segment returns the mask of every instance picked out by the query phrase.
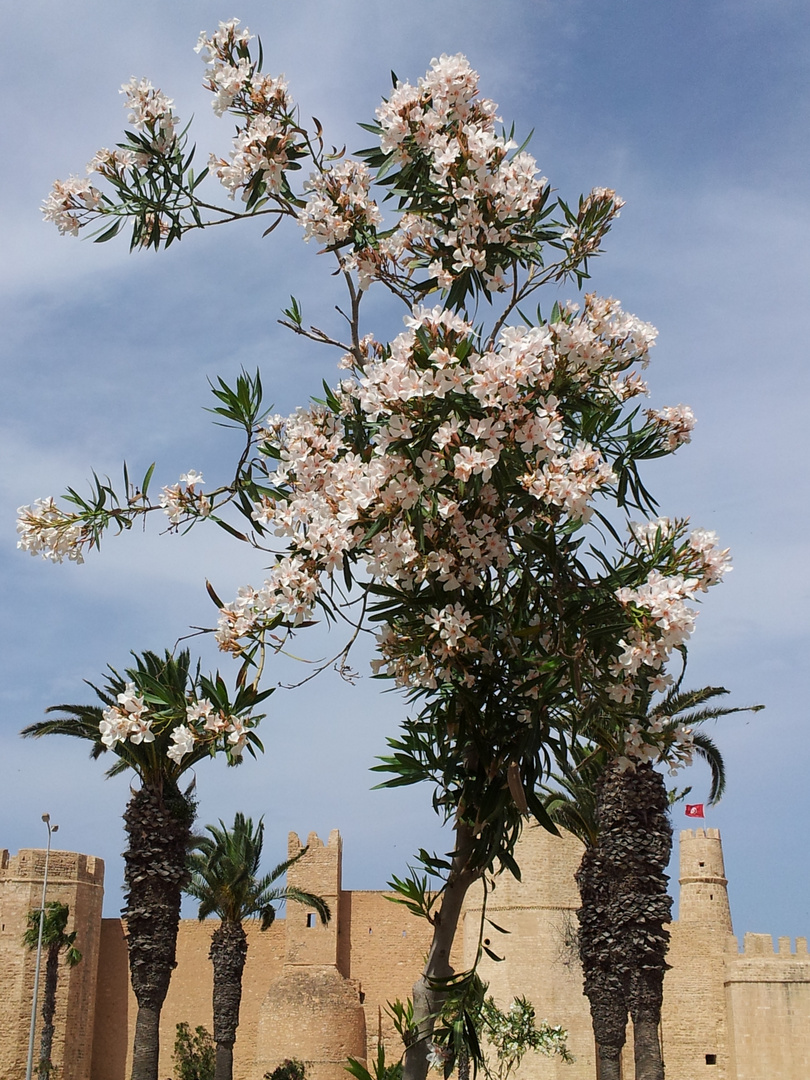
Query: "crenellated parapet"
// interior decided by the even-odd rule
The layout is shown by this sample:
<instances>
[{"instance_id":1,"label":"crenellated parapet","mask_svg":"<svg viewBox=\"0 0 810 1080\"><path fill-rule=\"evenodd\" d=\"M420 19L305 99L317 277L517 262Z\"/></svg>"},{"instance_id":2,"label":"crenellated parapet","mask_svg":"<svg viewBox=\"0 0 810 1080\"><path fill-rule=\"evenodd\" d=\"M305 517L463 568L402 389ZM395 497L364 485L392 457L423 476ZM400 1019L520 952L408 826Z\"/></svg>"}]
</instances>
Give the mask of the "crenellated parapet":
<instances>
[{"instance_id":1,"label":"crenellated parapet","mask_svg":"<svg viewBox=\"0 0 810 1080\"><path fill-rule=\"evenodd\" d=\"M780 936L775 947L770 934L745 933L742 952L733 947L725 956L725 983L726 1007L733 1051L735 1080L758 1080L762 1077L784 1077L788 1080L802 1080L810 1074L810 960L806 937L796 937L794 949L791 938Z\"/></svg>"},{"instance_id":2,"label":"crenellated parapet","mask_svg":"<svg viewBox=\"0 0 810 1080\"><path fill-rule=\"evenodd\" d=\"M62 884L80 884L103 889L104 873L104 861L93 856L72 852L51 850L48 867L49 888L54 887L57 891ZM26 883L37 884L41 887L45 869L46 849L22 849L15 857L6 849L0 849L0 887L12 883Z\"/></svg>"},{"instance_id":3,"label":"crenellated parapet","mask_svg":"<svg viewBox=\"0 0 810 1080\"><path fill-rule=\"evenodd\" d=\"M763 982L810 983L810 956L807 937L796 937L794 946L791 937L779 937L775 946L772 935L764 933L745 933L742 951L738 947L737 939L733 937L726 956L726 982Z\"/></svg>"}]
</instances>

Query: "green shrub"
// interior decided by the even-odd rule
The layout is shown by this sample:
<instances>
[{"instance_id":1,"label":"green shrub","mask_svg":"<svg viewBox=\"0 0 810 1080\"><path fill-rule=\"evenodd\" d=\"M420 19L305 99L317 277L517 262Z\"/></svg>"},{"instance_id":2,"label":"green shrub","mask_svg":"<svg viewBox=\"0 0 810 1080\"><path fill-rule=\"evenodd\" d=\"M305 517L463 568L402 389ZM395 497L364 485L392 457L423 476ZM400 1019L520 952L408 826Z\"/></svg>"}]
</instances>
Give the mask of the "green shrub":
<instances>
[{"instance_id":1,"label":"green shrub","mask_svg":"<svg viewBox=\"0 0 810 1080\"><path fill-rule=\"evenodd\" d=\"M304 1063L296 1059L287 1059L272 1071L264 1074L264 1080L305 1080L305 1067Z\"/></svg>"},{"instance_id":2,"label":"green shrub","mask_svg":"<svg viewBox=\"0 0 810 1080\"><path fill-rule=\"evenodd\" d=\"M204 1026L198 1026L192 1031L187 1022L177 1024L173 1058L176 1066L177 1080L213 1080L215 1072L215 1044L211 1035Z\"/></svg>"}]
</instances>

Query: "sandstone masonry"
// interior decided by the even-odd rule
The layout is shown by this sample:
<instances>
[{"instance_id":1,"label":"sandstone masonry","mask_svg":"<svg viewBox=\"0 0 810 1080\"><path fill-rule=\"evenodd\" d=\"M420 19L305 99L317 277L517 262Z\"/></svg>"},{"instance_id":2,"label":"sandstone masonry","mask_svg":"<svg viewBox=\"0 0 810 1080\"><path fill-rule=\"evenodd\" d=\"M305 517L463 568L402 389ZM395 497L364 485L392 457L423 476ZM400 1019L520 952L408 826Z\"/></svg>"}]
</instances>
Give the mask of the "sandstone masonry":
<instances>
[{"instance_id":1,"label":"sandstone masonry","mask_svg":"<svg viewBox=\"0 0 810 1080\"><path fill-rule=\"evenodd\" d=\"M241 1019L235 1051L235 1080L258 1080L287 1056L305 1060L311 1080L345 1080L345 1058L372 1056L381 1037L393 1050L397 1044L385 1003L408 996L429 943L429 927L381 892L343 890L341 878L342 840L335 830L325 843L310 833L305 856L290 870L290 884L327 898L334 916L325 928L313 913L295 904L265 933L250 925ZM673 926L661 1029L668 1080L805 1080L810 1076L810 961L806 938L780 938L776 950L769 934L745 934L742 952L733 933L719 831L685 829L680 836L680 918ZM483 923L483 937L504 962L482 961L481 972L500 1004L522 994L534 1003L540 1016L567 1027L574 1065L535 1056L524 1061L520 1080L591 1080L595 1075L592 1032L576 948L577 892L573 877L582 849L572 836L557 839L537 828L527 828L520 845L521 883L503 875L489 898L488 914L508 935ZM129 1074L136 1008L129 985L124 929L119 919L100 919L103 864L90 856L51 851L48 897L69 904L84 962L61 974L54 1057L64 1080L124 1080ZM45 851L0 852L0 1080L20 1080L24 1072L33 977L33 956L20 946L27 912L38 907ZM161 1077L171 1076L175 1025L183 1021L212 1028L209 946L212 924L186 920L180 926L177 966L161 1019ZM469 896L455 959L456 967L472 962L482 930L480 893ZM630 1044L623 1063L625 1080L634 1077ZM291 833L288 854L296 855L304 845Z\"/></svg>"}]
</instances>

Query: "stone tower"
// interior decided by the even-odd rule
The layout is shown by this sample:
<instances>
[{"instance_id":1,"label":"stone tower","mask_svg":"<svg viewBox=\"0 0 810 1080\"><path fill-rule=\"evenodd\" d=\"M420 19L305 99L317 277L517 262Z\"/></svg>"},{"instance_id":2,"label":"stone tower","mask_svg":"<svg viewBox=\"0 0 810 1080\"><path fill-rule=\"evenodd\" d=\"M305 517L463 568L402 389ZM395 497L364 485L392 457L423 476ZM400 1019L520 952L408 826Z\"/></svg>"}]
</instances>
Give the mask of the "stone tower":
<instances>
[{"instance_id":1,"label":"stone tower","mask_svg":"<svg viewBox=\"0 0 810 1080\"><path fill-rule=\"evenodd\" d=\"M83 953L83 960L73 969L60 968L52 1059L62 1080L89 1080L93 1029L100 937L104 868L103 861L91 856L51 850L46 901L58 901L69 906L68 932L77 929L76 947ZM28 912L40 908L46 851L26 849L11 857L6 849L0 849L0 970L2 977L0 996L0 1080L16 1080L25 1075L36 954L22 947L22 939L26 929ZM39 1024L38 1020L35 1047L35 1062L39 1044ZM43 982L41 976L38 1012L41 1008Z\"/></svg>"},{"instance_id":2,"label":"stone tower","mask_svg":"<svg viewBox=\"0 0 810 1080\"><path fill-rule=\"evenodd\" d=\"M722 848L719 830L711 829L683 830L680 835L680 882L679 923L699 922L721 934L732 934L732 926Z\"/></svg>"},{"instance_id":3,"label":"stone tower","mask_svg":"<svg viewBox=\"0 0 810 1080\"><path fill-rule=\"evenodd\" d=\"M725 967L727 954L735 949L720 835L718 829L695 829L680 832L680 898L678 923L673 924L668 962L672 966L665 979L662 1036L669 1080L691 1080L695 1076L711 1076L713 1080L729 1080L733 1075L729 1052L725 981ZM668 1055L669 1046L678 1050Z\"/></svg>"},{"instance_id":4,"label":"stone tower","mask_svg":"<svg viewBox=\"0 0 810 1080\"><path fill-rule=\"evenodd\" d=\"M255 1075L270 1071L288 1057L305 1061L310 1080L346 1080L345 1063L349 1056L365 1061L366 1047L366 1025L359 985L340 970L341 900L342 843L338 830L333 830L325 846L314 832L308 836L305 854L287 872L287 885L322 897L330 906L331 918L327 926L323 926L314 911L301 904L287 903L285 961L281 976L271 984L262 1007L258 1028ZM293 858L301 854L302 846L297 834L290 833L288 857Z\"/></svg>"}]
</instances>

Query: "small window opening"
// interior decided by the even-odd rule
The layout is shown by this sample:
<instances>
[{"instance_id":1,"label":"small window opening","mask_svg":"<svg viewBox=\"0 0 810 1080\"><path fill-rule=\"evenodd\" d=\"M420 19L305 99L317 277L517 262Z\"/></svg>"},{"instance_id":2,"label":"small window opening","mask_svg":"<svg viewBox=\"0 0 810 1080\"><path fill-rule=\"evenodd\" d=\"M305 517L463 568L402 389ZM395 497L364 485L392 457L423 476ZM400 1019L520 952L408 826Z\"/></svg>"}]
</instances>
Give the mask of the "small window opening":
<instances>
[{"instance_id":1,"label":"small window opening","mask_svg":"<svg viewBox=\"0 0 810 1080\"><path fill-rule=\"evenodd\" d=\"M361 991L359 993L359 999L361 1005L365 1002L365 996L366 998L365 992Z\"/></svg>"},{"instance_id":2,"label":"small window opening","mask_svg":"<svg viewBox=\"0 0 810 1080\"><path fill-rule=\"evenodd\" d=\"M709 895L710 901L713 900L713 893L710 893Z\"/></svg>"},{"instance_id":3,"label":"small window opening","mask_svg":"<svg viewBox=\"0 0 810 1080\"><path fill-rule=\"evenodd\" d=\"M703 861L699 862L699 867L702 868L705 866L705 862L701 862Z\"/></svg>"},{"instance_id":4,"label":"small window opening","mask_svg":"<svg viewBox=\"0 0 810 1080\"><path fill-rule=\"evenodd\" d=\"M307 928L316 928L316 913L307 913L306 920L306 924Z\"/></svg>"},{"instance_id":5,"label":"small window opening","mask_svg":"<svg viewBox=\"0 0 810 1080\"><path fill-rule=\"evenodd\" d=\"M706 1065L717 1065L717 1054L706 1054L705 1059Z\"/></svg>"}]
</instances>

